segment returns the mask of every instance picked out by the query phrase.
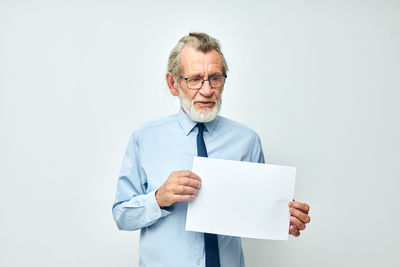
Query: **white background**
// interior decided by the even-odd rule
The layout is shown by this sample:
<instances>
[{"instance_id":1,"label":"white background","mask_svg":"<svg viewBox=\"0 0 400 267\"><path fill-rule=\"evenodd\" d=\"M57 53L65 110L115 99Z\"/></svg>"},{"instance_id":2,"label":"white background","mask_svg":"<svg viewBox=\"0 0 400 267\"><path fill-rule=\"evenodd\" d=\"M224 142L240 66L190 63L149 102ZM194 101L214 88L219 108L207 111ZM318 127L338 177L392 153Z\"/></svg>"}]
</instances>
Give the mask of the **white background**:
<instances>
[{"instance_id":1,"label":"white background","mask_svg":"<svg viewBox=\"0 0 400 267\"><path fill-rule=\"evenodd\" d=\"M174 113L178 110L177 101L169 95L164 79L168 54L180 37L191 31L204 31L219 39L231 70L225 87L222 115L246 124L258 132L261 138L267 163L297 166L296 199L310 203L312 221L301 237L284 242L244 239L247 266L400 266L399 204L397 194L400 187L400 119L400 1L388 1L192 1L0 1L0 265L4 267L25 266L136 266L138 259L138 232L119 232L112 219L111 211L121 160L131 132L145 122Z\"/></svg>"}]
</instances>

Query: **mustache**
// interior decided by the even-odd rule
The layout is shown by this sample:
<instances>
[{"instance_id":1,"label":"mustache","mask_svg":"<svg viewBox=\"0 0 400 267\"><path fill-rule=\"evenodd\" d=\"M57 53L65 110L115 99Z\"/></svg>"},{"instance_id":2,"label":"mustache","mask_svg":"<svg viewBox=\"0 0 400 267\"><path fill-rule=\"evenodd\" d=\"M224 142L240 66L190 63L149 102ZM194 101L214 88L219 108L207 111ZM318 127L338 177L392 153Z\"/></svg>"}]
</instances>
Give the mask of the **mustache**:
<instances>
[{"instance_id":1,"label":"mustache","mask_svg":"<svg viewBox=\"0 0 400 267\"><path fill-rule=\"evenodd\" d=\"M215 96L213 96L209 98L200 97L196 97L193 101L193 103L196 102L217 102Z\"/></svg>"}]
</instances>

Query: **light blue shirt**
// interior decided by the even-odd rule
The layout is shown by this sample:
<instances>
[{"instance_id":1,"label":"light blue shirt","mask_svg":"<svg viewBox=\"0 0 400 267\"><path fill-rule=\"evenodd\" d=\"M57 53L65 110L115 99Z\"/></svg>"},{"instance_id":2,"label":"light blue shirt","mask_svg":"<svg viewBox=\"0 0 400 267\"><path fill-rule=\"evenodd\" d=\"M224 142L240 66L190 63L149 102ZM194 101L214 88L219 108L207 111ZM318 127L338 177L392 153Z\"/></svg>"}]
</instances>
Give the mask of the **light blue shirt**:
<instances>
[{"instance_id":1,"label":"light blue shirt","mask_svg":"<svg viewBox=\"0 0 400 267\"><path fill-rule=\"evenodd\" d=\"M155 198L155 192L166 180L172 172L182 170L191 170L193 157L197 155L196 137L197 133L196 122L192 121L181 109L177 114L155 121L146 124L132 134L123 161L118 182L115 202L113 206L113 215L119 230L134 230L141 229L140 239L139 266L160 267L172 266L176 267L205 266L204 239L204 233L185 231L187 202L177 202L167 209L161 209L158 205ZM209 158L216 158L264 163L264 157L259 137L255 132L243 125L220 116L205 125L206 129L203 135ZM244 260L241 239L237 237L218 235L218 239L221 267L244 267Z\"/></svg>"}]
</instances>

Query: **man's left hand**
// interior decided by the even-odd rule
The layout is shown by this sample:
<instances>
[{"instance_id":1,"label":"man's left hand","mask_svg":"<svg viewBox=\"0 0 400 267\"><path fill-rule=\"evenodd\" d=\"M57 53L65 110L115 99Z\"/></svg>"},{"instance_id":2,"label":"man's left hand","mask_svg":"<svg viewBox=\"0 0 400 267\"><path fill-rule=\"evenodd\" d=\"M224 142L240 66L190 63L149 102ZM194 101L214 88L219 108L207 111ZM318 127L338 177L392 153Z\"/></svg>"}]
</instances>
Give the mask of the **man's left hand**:
<instances>
[{"instance_id":1,"label":"man's left hand","mask_svg":"<svg viewBox=\"0 0 400 267\"><path fill-rule=\"evenodd\" d=\"M305 229L306 228L306 224L310 222L310 216L308 215L310 208L308 204L294 201L290 201L288 204L289 206L289 210L291 215L290 219L290 223L289 234L296 236L296 237L300 235L300 231Z\"/></svg>"}]
</instances>

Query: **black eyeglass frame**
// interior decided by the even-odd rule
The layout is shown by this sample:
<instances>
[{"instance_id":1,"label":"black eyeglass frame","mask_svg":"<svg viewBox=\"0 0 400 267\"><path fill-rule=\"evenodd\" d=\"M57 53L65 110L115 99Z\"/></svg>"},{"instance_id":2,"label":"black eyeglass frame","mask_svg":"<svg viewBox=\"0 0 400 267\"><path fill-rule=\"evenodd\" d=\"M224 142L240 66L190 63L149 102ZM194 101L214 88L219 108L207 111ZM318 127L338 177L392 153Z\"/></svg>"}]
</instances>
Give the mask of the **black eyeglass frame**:
<instances>
[{"instance_id":1,"label":"black eyeglass frame","mask_svg":"<svg viewBox=\"0 0 400 267\"><path fill-rule=\"evenodd\" d=\"M200 87L198 88L193 88L189 87L188 82L188 80L196 77L186 77L180 76L178 77L186 81L186 84L189 89L194 90L198 90L202 88L204 84L205 81L208 81L210 85L210 87L215 89L222 88L224 86L227 76L228 75L225 74L221 75L213 75L208 77L210 78L206 79L202 78L203 79ZM211 78L214 77L220 77L220 76L224 77L224 84L222 86L218 87L213 87L210 81Z\"/></svg>"}]
</instances>

